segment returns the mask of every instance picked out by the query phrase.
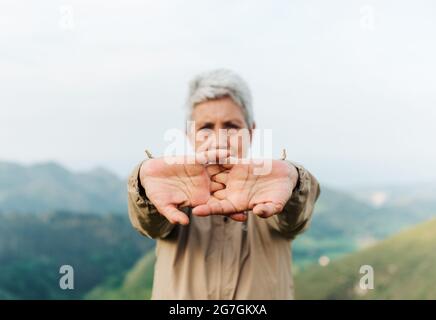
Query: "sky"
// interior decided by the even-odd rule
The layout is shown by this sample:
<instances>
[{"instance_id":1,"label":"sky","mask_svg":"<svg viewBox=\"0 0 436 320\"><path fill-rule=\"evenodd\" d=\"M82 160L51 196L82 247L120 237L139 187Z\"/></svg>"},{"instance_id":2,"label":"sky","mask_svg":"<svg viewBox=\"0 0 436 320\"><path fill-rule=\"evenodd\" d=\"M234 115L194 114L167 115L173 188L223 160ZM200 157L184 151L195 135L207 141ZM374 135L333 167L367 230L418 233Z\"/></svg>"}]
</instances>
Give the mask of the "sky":
<instances>
[{"instance_id":1,"label":"sky","mask_svg":"<svg viewBox=\"0 0 436 320\"><path fill-rule=\"evenodd\" d=\"M44 161L56 161L73 170L89 170L95 167L104 167L123 177L143 158L146 147L155 155L161 154L168 143L164 139L165 132L172 128L185 128L185 102L189 80L199 72L216 68L230 68L246 79L252 91L257 128L273 129L273 154L279 156L282 148L286 148L288 158L304 165L325 184L342 188L364 185L405 184L436 180L435 120L436 116L436 4L433 0L403 1L298 0L294 1L212 0L208 1L179 0L147 1L122 0L43 1L2 0L0 4L0 159L28 164Z\"/></svg>"}]
</instances>

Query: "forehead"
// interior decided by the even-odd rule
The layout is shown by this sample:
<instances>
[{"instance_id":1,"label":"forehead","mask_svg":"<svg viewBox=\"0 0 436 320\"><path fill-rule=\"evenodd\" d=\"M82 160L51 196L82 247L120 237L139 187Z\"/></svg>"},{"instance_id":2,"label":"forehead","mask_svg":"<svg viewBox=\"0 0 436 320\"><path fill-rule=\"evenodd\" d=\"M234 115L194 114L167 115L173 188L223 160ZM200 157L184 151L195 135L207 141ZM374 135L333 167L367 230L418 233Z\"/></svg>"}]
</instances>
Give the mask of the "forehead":
<instances>
[{"instance_id":1,"label":"forehead","mask_svg":"<svg viewBox=\"0 0 436 320\"><path fill-rule=\"evenodd\" d=\"M210 100L197 104L194 108L192 114L192 119L198 121L202 121L206 122L209 121L213 122L218 121L244 120L244 115L242 110L232 99L228 97L218 99Z\"/></svg>"}]
</instances>

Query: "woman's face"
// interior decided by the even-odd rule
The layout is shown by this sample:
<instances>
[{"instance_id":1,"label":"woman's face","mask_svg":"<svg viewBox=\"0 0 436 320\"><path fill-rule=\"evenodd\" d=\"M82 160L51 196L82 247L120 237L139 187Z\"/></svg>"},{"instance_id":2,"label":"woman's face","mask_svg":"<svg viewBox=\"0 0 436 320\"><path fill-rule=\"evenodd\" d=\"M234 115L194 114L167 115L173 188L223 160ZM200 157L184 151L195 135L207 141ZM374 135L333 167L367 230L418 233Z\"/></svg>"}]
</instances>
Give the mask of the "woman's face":
<instances>
[{"instance_id":1,"label":"woman's face","mask_svg":"<svg viewBox=\"0 0 436 320\"><path fill-rule=\"evenodd\" d=\"M242 110L230 97L225 97L219 99L211 100L200 103L195 106L192 115L191 121L196 125L187 132L188 136L196 151L197 152L215 149L225 149L229 150L232 156L240 158L246 156L249 147L251 143L253 127L249 129Z\"/></svg>"}]
</instances>

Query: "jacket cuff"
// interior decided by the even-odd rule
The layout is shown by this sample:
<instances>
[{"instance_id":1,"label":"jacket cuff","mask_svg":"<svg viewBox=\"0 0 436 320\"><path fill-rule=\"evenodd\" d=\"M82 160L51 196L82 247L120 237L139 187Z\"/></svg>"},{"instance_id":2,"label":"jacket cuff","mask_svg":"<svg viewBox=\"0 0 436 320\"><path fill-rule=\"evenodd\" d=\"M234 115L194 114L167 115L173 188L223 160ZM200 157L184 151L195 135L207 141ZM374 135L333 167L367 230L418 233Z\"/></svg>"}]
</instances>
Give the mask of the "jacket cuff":
<instances>
[{"instance_id":1,"label":"jacket cuff","mask_svg":"<svg viewBox=\"0 0 436 320\"><path fill-rule=\"evenodd\" d=\"M307 171L301 165L291 162L291 163L297 170L298 174L298 178L297 183L292 191L292 194L287 204L297 206L303 206L306 202L310 187L311 181L310 177Z\"/></svg>"},{"instance_id":2,"label":"jacket cuff","mask_svg":"<svg viewBox=\"0 0 436 320\"><path fill-rule=\"evenodd\" d=\"M280 231L289 238L293 238L298 234L304 231L308 227L313 211L313 207L319 192L318 190L312 190L314 186L318 186L318 185L314 178L305 168L298 164L291 162L291 164L295 166L299 175L298 181L292 192L292 195L285 205L283 211L277 215L278 223Z\"/></svg>"},{"instance_id":3,"label":"jacket cuff","mask_svg":"<svg viewBox=\"0 0 436 320\"><path fill-rule=\"evenodd\" d=\"M140 182L140 169L142 165L145 160L140 163L140 164L136 166L129 177L128 190L129 194L134 197L132 197L136 204L140 207L144 207L152 204L151 202L146 195L145 189L142 186Z\"/></svg>"}]
</instances>

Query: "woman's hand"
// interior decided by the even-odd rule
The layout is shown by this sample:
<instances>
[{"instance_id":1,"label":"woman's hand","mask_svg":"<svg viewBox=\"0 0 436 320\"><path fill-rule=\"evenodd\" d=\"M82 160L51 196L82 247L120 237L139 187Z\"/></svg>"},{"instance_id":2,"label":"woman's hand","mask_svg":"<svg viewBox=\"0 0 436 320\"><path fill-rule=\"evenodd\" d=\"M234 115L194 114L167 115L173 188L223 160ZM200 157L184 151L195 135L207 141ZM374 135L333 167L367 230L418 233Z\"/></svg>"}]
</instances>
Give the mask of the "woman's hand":
<instances>
[{"instance_id":1,"label":"woman's hand","mask_svg":"<svg viewBox=\"0 0 436 320\"><path fill-rule=\"evenodd\" d=\"M189 219L185 213L178 209L182 207L193 207L207 203L211 197L211 194L224 188L224 185L214 181L211 181L211 177L219 173L222 169L217 165L207 165L207 163L217 163L228 156L228 151L224 150L213 150L199 153L194 156L157 158L148 160L143 163L140 170L140 178L141 184L144 188L149 199L156 207L158 211L168 219L171 223L178 223L185 225L189 223Z\"/></svg>"},{"instance_id":2,"label":"woman's hand","mask_svg":"<svg viewBox=\"0 0 436 320\"><path fill-rule=\"evenodd\" d=\"M225 185L225 188L215 191L206 204L200 204L193 209L193 214L200 216L205 216L213 214L229 215L235 220L244 221L246 218L242 212L252 210L254 214L264 218L269 217L282 211L286 203L289 199L298 180L298 171L291 163L281 160L264 160L271 161L271 171L267 174L256 175L256 170L259 166L252 162L246 164L224 165L228 170L220 172L212 177L212 181Z\"/></svg>"},{"instance_id":3,"label":"woman's hand","mask_svg":"<svg viewBox=\"0 0 436 320\"><path fill-rule=\"evenodd\" d=\"M264 160L271 161L271 170L266 174L255 173L259 165L252 162L248 164L221 165L209 163L223 162L230 155L224 150L214 150L199 153L191 157L175 157L151 159L143 163L140 172L141 183L146 191L147 196L161 214L165 216L171 223L179 223L185 225L189 223L189 217L178 208L193 207L192 214L200 216L205 216L214 214L227 215L237 221L245 221L247 217L245 212L251 210L260 217L267 218L282 211L284 206L291 196L298 179L298 172L294 166L288 162L281 160Z\"/></svg>"}]
</instances>

